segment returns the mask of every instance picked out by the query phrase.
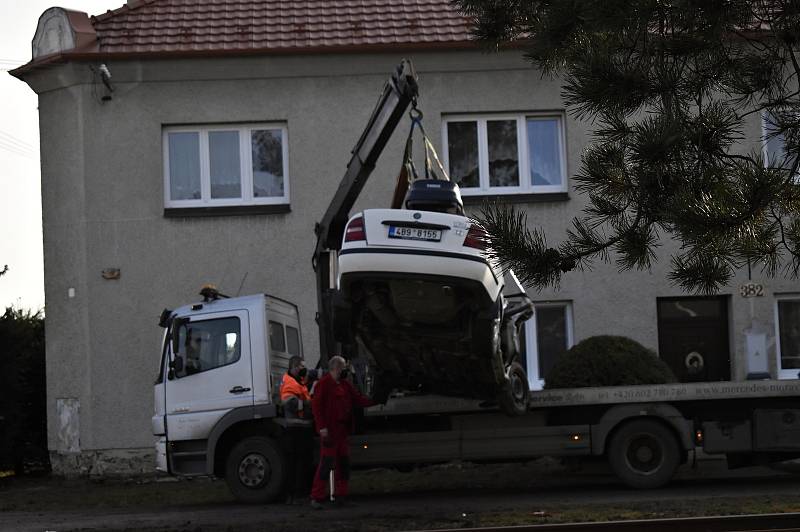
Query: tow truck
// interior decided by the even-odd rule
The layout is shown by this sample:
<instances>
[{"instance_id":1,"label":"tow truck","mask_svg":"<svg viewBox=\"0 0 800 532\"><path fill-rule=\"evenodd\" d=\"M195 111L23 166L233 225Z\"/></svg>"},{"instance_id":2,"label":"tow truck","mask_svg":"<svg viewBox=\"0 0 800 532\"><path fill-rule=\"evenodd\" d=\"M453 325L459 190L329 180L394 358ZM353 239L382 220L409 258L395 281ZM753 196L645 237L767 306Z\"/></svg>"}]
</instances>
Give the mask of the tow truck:
<instances>
[{"instance_id":1,"label":"tow truck","mask_svg":"<svg viewBox=\"0 0 800 532\"><path fill-rule=\"evenodd\" d=\"M542 456L604 456L622 482L637 489L664 486L693 451L727 455L730 466L784 461L800 456L800 381L767 381L696 383L555 390L530 392L525 384L525 415L510 417L495 400L408 391L387 397L385 404L366 409L351 440L351 460L354 467L399 467L455 461L523 461ZM286 478L284 433L277 390L291 355L304 356L298 306L268 293L227 299L213 289L202 290L203 301L162 312L160 325L165 329L158 376L154 386L155 410L152 420L158 471L182 477L205 476L225 478L234 496L242 502L264 503L282 496ZM314 256L322 366L329 354L347 351L357 359L358 339L340 331L352 329L352 316L338 289L338 254L352 207L389 138L417 94L417 80L410 63L404 62L389 80L354 151L346 173L328 209L316 229L318 240ZM361 375L365 389L373 386L368 368Z\"/></svg>"}]
</instances>

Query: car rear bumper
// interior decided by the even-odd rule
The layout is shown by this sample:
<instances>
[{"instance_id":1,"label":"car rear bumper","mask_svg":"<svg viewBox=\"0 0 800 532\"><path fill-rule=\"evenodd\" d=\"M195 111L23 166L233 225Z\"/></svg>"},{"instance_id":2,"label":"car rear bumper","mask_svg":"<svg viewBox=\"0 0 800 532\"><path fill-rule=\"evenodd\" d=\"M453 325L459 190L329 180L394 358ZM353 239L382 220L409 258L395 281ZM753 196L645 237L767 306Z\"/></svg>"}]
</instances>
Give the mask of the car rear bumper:
<instances>
[{"instance_id":1,"label":"car rear bumper","mask_svg":"<svg viewBox=\"0 0 800 532\"><path fill-rule=\"evenodd\" d=\"M502 288L501 279L494 271L488 261L484 257L442 251L405 249L401 248L374 248L362 247L341 250L339 257L339 275L348 277L360 273L381 273L438 276L450 278L458 278L479 283L484 287L491 301L496 300Z\"/></svg>"}]
</instances>

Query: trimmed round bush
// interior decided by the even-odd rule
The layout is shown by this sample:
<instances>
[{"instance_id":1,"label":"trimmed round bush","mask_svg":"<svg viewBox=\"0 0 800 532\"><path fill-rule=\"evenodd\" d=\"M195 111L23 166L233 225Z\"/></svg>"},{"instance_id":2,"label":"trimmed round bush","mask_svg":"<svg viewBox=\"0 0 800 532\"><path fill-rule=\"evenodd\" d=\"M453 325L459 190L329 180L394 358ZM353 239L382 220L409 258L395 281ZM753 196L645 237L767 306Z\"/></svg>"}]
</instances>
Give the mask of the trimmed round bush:
<instances>
[{"instance_id":1,"label":"trimmed round bush","mask_svg":"<svg viewBox=\"0 0 800 532\"><path fill-rule=\"evenodd\" d=\"M657 384L676 382L676 378L668 366L653 352L630 338L619 336L594 336L581 341L558 358L547 376L545 389Z\"/></svg>"}]
</instances>

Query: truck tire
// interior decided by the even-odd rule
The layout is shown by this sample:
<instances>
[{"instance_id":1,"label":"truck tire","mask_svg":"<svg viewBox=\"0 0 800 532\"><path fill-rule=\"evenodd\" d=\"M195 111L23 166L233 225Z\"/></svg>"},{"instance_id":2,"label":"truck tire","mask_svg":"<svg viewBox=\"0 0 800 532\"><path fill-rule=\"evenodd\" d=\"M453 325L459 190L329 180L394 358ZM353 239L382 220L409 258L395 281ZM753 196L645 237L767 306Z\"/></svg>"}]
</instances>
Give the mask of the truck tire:
<instances>
[{"instance_id":1,"label":"truck tire","mask_svg":"<svg viewBox=\"0 0 800 532\"><path fill-rule=\"evenodd\" d=\"M261 504L273 501L281 495L285 485L287 470L285 457L277 442L269 437L246 437L232 448L226 460L225 476L227 484L237 500L250 504Z\"/></svg>"},{"instance_id":2,"label":"truck tire","mask_svg":"<svg viewBox=\"0 0 800 532\"><path fill-rule=\"evenodd\" d=\"M651 419L640 419L627 422L614 433L609 443L607 455L611 468L624 483L633 488L644 489L658 488L668 483L674 474L681 460L681 448L677 439L671 430L659 422Z\"/></svg>"},{"instance_id":3,"label":"truck tire","mask_svg":"<svg viewBox=\"0 0 800 532\"><path fill-rule=\"evenodd\" d=\"M509 416L516 417L524 415L528 410L529 390L529 386L526 372L519 363L515 361L509 367L507 375L507 381L503 387L499 395L498 401L503 412Z\"/></svg>"}]
</instances>

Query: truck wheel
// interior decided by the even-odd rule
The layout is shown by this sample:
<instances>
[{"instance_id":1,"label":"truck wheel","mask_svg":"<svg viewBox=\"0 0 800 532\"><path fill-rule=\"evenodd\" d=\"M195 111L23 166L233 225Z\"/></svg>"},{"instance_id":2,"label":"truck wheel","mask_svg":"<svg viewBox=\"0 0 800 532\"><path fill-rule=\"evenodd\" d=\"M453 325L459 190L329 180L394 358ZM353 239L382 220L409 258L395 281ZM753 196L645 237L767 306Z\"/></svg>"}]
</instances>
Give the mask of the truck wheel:
<instances>
[{"instance_id":1,"label":"truck wheel","mask_svg":"<svg viewBox=\"0 0 800 532\"><path fill-rule=\"evenodd\" d=\"M648 489L660 487L668 483L674 474L680 462L681 449L678 441L672 431L661 423L651 419L642 419L628 422L615 432L609 443L607 454L612 470L624 483L633 488Z\"/></svg>"},{"instance_id":2,"label":"truck wheel","mask_svg":"<svg viewBox=\"0 0 800 532\"><path fill-rule=\"evenodd\" d=\"M247 437L234 446L227 457L225 473L226 482L234 495L241 502L252 504L271 502L281 494L286 481L286 464L284 455L277 443L272 439L265 437Z\"/></svg>"},{"instance_id":3,"label":"truck wheel","mask_svg":"<svg viewBox=\"0 0 800 532\"><path fill-rule=\"evenodd\" d=\"M518 362L512 362L508 370L507 380L500 394L498 401L503 412L510 416L515 417L523 415L528 411L529 387L526 372Z\"/></svg>"}]
</instances>

